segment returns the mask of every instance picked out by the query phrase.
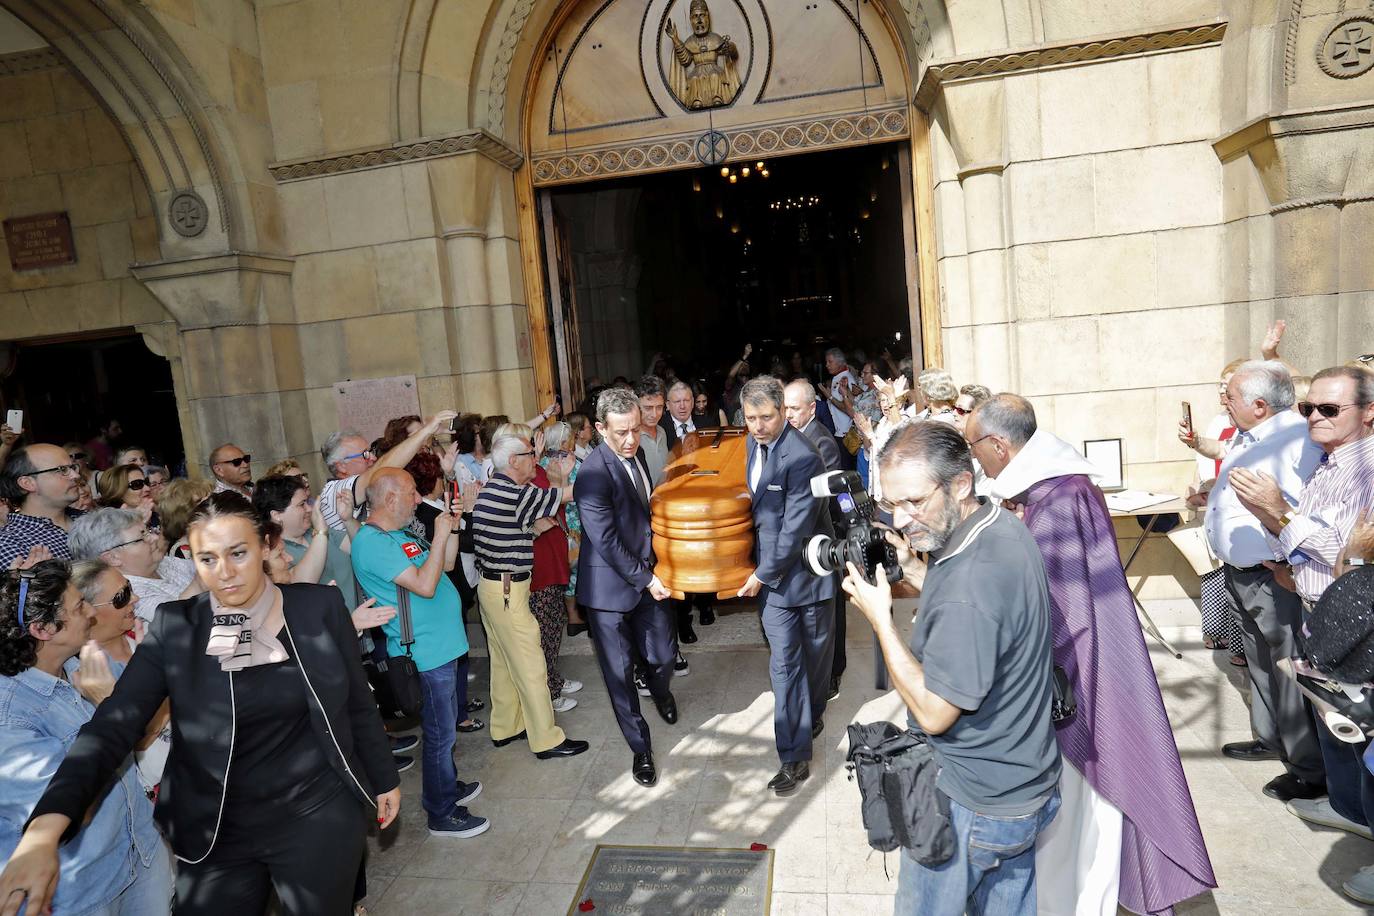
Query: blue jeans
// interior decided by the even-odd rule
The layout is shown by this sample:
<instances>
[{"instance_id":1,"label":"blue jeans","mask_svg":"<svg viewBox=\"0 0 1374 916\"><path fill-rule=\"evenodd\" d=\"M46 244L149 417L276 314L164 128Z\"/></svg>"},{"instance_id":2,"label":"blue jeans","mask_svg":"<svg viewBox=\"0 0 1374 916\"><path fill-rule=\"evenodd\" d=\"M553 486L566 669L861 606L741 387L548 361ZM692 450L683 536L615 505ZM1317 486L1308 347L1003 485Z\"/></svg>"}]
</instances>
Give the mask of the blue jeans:
<instances>
[{"instance_id":1,"label":"blue jeans","mask_svg":"<svg viewBox=\"0 0 1374 916\"><path fill-rule=\"evenodd\" d=\"M165 914L170 912L174 880L170 853L165 845L159 842L148 865L144 866L136 853L132 858L135 872L133 882L112 901L88 910L81 910L78 916L143 916L147 914Z\"/></svg>"},{"instance_id":2,"label":"blue jeans","mask_svg":"<svg viewBox=\"0 0 1374 916\"><path fill-rule=\"evenodd\" d=\"M424 702L421 714L423 742L421 762L422 768L421 804L432 824L453 816L457 801L457 779L453 755L456 738L456 723L463 717L458 702L458 683L461 678L466 693L466 658L460 674L457 659L420 673L424 697Z\"/></svg>"},{"instance_id":3,"label":"blue jeans","mask_svg":"<svg viewBox=\"0 0 1374 916\"><path fill-rule=\"evenodd\" d=\"M1361 825L1370 826L1374 813L1374 778L1365 765L1362 758L1369 742L1352 744L1341 741L1331 734L1322 721L1317 721L1316 730L1325 770L1330 805L1338 814Z\"/></svg>"},{"instance_id":4,"label":"blue jeans","mask_svg":"<svg viewBox=\"0 0 1374 916\"><path fill-rule=\"evenodd\" d=\"M1035 916L1037 905L1035 878L1035 843L1037 835L1051 823L1061 804L1057 790L1038 811L1022 816L997 816L980 814L950 799L950 820L956 838L953 857L938 867L923 866L904 852L902 857L894 916L961 916L966 912L975 916Z\"/></svg>"}]
</instances>

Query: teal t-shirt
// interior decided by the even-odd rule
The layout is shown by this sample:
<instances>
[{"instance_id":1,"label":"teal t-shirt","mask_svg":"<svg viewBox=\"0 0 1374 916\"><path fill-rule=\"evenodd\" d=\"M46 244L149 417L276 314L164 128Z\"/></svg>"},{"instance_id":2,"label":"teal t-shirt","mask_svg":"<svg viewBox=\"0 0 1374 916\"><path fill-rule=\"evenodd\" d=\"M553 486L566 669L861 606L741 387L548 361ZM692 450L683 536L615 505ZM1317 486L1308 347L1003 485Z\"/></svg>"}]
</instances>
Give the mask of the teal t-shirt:
<instances>
[{"instance_id":1,"label":"teal t-shirt","mask_svg":"<svg viewBox=\"0 0 1374 916\"><path fill-rule=\"evenodd\" d=\"M410 597L411 616L415 639L411 652L417 667L421 672L437 668L467 653L468 644L462 617L460 596L447 575L440 575L434 596L428 599L412 593ZM363 591L383 606L396 606L397 587L393 579L404 572L406 565L422 566L429 554L428 544L404 531L383 532L371 525L364 525L352 543L352 565ZM403 655L404 651L400 644L400 615L383 625L389 655Z\"/></svg>"}]
</instances>

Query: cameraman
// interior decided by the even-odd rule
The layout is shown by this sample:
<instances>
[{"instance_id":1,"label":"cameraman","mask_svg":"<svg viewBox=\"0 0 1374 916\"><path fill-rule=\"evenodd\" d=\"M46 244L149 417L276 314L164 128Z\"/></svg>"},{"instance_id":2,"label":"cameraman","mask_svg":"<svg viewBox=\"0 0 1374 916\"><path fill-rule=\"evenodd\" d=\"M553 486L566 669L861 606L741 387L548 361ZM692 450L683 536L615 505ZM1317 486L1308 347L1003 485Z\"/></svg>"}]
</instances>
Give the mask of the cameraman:
<instances>
[{"instance_id":1,"label":"cameraman","mask_svg":"<svg viewBox=\"0 0 1374 916\"><path fill-rule=\"evenodd\" d=\"M937 784L949 800L949 817L955 836L954 856L940 867L927 867L904 855L895 907L896 916L957 916L966 912L1015 916L1036 913L1035 840L1057 813L1060 757L1051 720L1052 683L1049 592L1042 559L1027 529L1012 515L974 495L970 448L956 430L944 423L916 422L899 427L876 456L885 490L881 504L905 537L890 535L907 582L922 592L908 648L903 642L891 612L891 590L880 567L873 585L851 564L842 586L876 631L893 684L909 710L909 727L926 734L941 772ZM930 551L928 568L912 551Z\"/></svg>"}]
</instances>

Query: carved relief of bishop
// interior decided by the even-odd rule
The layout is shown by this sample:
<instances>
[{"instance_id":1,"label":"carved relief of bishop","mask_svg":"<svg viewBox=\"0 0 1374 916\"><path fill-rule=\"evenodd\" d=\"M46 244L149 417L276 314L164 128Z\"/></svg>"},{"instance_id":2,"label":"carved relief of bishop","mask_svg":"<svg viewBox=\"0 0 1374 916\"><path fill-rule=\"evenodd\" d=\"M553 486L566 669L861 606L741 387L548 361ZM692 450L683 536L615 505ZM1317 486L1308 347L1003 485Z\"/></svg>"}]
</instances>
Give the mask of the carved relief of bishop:
<instances>
[{"instance_id":1,"label":"carved relief of bishop","mask_svg":"<svg viewBox=\"0 0 1374 916\"><path fill-rule=\"evenodd\" d=\"M706 0L691 0L688 17L693 34L680 41L676 26L670 19L664 30L674 45L668 85L675 96L689 109L703 109L726 105L732 102L740 87L736 66L739 56L738 49L729 36L720 36L711 30L711 16Z\"/></svg>"}]
</instances>

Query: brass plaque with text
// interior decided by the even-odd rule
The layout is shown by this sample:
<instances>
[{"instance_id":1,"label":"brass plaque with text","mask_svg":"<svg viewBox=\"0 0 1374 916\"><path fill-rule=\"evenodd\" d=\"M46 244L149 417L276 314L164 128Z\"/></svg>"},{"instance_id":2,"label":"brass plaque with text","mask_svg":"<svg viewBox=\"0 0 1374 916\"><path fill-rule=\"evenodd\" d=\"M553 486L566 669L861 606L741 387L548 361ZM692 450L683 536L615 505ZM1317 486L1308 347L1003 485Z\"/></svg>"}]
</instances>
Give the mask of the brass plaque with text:
<instances>
[{"instance_id":1,"label":"brass plaque with text","mask_svg":"<svg viewBox=\"0 0 1374 916\"><path fill-rule=\"evenodd\" d=\"M49 213L6 219L3 223L4 235L13 271L33 270L76 263L76 256L68 212Z\"/></svg>"}]
</instances>

